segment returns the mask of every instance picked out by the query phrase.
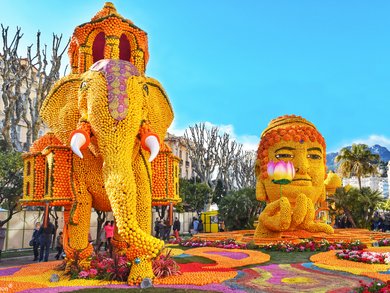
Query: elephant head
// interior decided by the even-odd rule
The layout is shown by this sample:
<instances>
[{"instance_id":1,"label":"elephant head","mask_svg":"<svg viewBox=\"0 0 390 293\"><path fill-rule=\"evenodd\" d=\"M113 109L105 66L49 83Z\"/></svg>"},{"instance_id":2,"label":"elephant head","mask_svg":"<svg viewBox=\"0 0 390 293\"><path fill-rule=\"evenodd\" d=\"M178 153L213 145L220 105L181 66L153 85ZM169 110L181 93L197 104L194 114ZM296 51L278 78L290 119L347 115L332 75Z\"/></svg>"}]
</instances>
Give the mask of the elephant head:
<instances>
[{"instance_id":1,"label":"elephant head","mask_svg":"<svg viewBox=\"0 0 390 293\"><path fill-rule=\"evenodd\" d=\"M110 140L120 137L122 143L128 143L127 139L133 140L142 124L147 123L160 141L164 138L166 131L173 119L173 112L167 96L160 83L155 79L139 75L136 67L129 62L121 60L113 60L109 59L97 61L88 71L82 74L71 74L57 82L45 100L40 112L42 118L64 144L69 144L69 138L72 132L79 127L81 122L86 122L90 124L92 133L91 144L89 148L95 155L101 154L99 150L107 151ZM76 154L82 157L81 153L76 148L82 143L78 140L72 148ZM118 131L126 128L128 132L121 136ZM151 156L157 155L153 148ZM126 150L130 148L131 144L127 144ZM109 129L109 125L115 125ZM111 135L114 131L115 135Z\"/></svg>"},{"instance_id":2,"label":"elephant head","mask_svg":"<svg viewBox=\"0 0 390 293\"><path fill-rule=\"evenodd\" d=\"M149 160L157 155L159 147L158 141L163 141L166 131L173 119L173 112L167 96L159 82L155 79L139 75L135 66L126 61L109 59L96 62L87 72L80 74L72 74L58 81L44 102L40 113L42 118L64 144L70 145L76 154L80 157L90 151L98 158L102 160L102 173L104 184L116 221L119 234L132 248L130 258L133 259L143 257L150 260L162 247L164 243L148 234L151 224L147 221L143 221L141 216L150 217L151 203L151 173ZM80 158L73 159L82 162ZM89 155L85 160L94 156Z\"/></svg>"}]
</instances>

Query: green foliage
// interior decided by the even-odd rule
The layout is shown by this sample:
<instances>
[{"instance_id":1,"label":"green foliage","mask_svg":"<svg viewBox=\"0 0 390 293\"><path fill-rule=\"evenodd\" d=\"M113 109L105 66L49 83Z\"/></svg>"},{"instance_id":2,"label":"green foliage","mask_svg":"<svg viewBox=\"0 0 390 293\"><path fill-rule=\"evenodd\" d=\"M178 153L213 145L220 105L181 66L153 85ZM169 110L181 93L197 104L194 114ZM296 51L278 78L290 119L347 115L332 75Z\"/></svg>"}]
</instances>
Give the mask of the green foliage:
<instances>
[{"instance_id":1,"label":"green foliage","mask_svg":"<svg viewBox=\"0 0 390 293\"><path fill-rule=\"evenodd\" d=\"M23 161L20 153L13 151L6 151L2 149L0 151L0 207L9 210L11 214L15 213L18 209L18 201L22 194L23 188ZM5 219L4 221L0 221L0 227L6 223L9 219Z\"/></svg>"},{"instance_id":2,"label":"green foliage","mask_svg":"<svg viewBox=\"0 0 390 293\"><path fill-rule=\"evenodd\" d=\"M196 183L189 180L183 179L181 177L179 187L180 185L180 196L183 201L183 206L188 210L196 211L199 215L203 210L206 202L209 196L212 192L211 188L206 185L207 184L201 183Z\"/></svg>"},{"instance_id":3,"label":"green foliage","mask_svg":"<svg viewBox=\"0 0 390 293\"><path fill-rule=\"evenodd\" d=\"M375 211L384 201L384 200L380 192L376 190L372 191L369 187L363 187L362 189L341 187L337 189L335 194L328 199L331 213L334 214L346 214L346 215L354 227L363 228L369 228L371 227L373 215Z\"/></svg>"},{"instance_id":4,"label":"green foliage","mask_svg":"<svg viewBox=\"0 0 390 293\"><path fill-rule=\"evenodd\" d=\"M222 180L218 180L214 191L213 198L213 203L216 203L218 205L223 197L226 196L226 188L225 188Z\"/></svg>"},{"instance_id":5,"label":"green foliage","mask_svg":"<svg viewBox=\"0 0 390 293\"><path fill-rule=\"evenodd\" d=\"M233 191L224 197L222 199L219 205L219 216L225 223L226 228L229 230L253 229L253 223L261 209L265 204L256 200L255 189L253 188L246 188L237 191Z\"/></svg>"},{"instance_id":6,"label":"green foliage","mask_svg":"<svg viewBox=\"0 0 390 293\"><path fill-rule=\"evenodd\" d=\"M390 199L386 199L388 200L384 201L378 205L378 209L388 211L390 211Z\"/></svg>"},{"instance_id":7,"label":"green foliage","mask_svg":"<svg viewBox=\"0 0 390 293\"><path fill-rule=\"evenodd\" d=\"M351 148L345 148L341 149L339 155L335 159L335 163L340 162L339 169L340 173L345 177L356 176L359 182L359 188L361 188L361 178L368 174L373 174L377 173L377 167L379 163L379 155L375 154L372 154L367 145L363 144L353 144Z\"/></svg>"}]
</instances>

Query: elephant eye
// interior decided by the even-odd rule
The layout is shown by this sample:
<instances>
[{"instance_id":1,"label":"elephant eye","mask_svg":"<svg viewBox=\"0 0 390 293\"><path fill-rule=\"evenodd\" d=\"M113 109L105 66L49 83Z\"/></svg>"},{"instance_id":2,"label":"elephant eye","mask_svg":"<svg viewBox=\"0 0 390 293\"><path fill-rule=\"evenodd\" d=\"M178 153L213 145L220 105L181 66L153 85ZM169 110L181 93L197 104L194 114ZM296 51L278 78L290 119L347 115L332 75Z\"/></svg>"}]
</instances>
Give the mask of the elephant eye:
<instances>
[{"instance_id":1,"label":"elephant eye","mask_svg":"<svg viewBox=\"0 0 390 293\"><path fill-rule=\"evenodd\" d=\"M143 86L143 90L147 93L145 94L149 94L148 86L145 84Z\"/></svg>"},{"instance_id":2,"label":"elephant eye","mask_svg":"<svg viewBox=\"0 0 390 293\"><path fill-rule=\"evenodd\" d=\"M85 89L87 86L87 82L83 81L80 86L80 89Z\"/></svg>"}]
</instances>

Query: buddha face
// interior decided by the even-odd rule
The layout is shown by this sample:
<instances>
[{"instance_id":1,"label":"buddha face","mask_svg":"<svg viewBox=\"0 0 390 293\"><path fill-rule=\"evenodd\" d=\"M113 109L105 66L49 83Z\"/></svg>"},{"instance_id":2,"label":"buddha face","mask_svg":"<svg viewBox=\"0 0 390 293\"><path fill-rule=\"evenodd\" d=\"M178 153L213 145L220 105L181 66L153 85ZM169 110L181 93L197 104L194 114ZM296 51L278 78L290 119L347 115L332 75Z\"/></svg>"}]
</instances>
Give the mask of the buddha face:
<instances>
[{"instance_id":1,"label":"buddha face","mask_svg":"<svg viewBox=\"0 0 390 293\"><path fill-rule=\"evenodd\" d=\"M312 199L313 203L317 202L321 195L325 193L324 179L326 170L324 160L325 153L321 144L316 141L304 141L298 142L281 140L268 148L268 160L276 162L281 160L292 162L296 171L296 174L291 183L282 186L282 196L287 197L292 205L295 203L297 197L300 193L304 193L308 197ZM262 181L263 191L270 202L277 200L281 197L280 189L280 185L273 183L268 175L268 178L263 179L257 178Z\"/></svg>"}]
</instances>

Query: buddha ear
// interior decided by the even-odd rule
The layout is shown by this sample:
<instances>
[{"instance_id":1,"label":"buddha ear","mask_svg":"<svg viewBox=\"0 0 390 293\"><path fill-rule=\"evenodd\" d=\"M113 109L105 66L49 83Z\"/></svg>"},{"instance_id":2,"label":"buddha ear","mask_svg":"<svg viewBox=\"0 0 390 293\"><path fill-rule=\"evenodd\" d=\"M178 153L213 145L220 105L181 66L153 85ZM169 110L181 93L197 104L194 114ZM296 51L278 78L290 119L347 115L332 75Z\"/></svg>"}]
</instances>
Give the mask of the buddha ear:
<instances>
[{"instance_id":1,"label":"buddha ear","mask_svg":"<svg viewBox=\"0 0 390 293\"><path fill-rule=\"evenodd\" d=\"M261 160L257 159L255 165L256 186L256 199L260 201L267 201L268 199L264 185L260 177L261 177L261 168L260 161Z\"/></svg>"},{"instance_id":2,"label":"buddha ear","mask_svg":"<svg viewBox=\"0 0 390 293\"><path fill-rule=\"evenodd\" d=\"M43 120L50 128L56 136L63 144L67 144L69 139L70 134L77 126L80 116L78 106L78 92L80 85L81 79L79 74L70 74L56 82L44 101L40 110L40 115Z\"/></svg>"}]
</instances>

